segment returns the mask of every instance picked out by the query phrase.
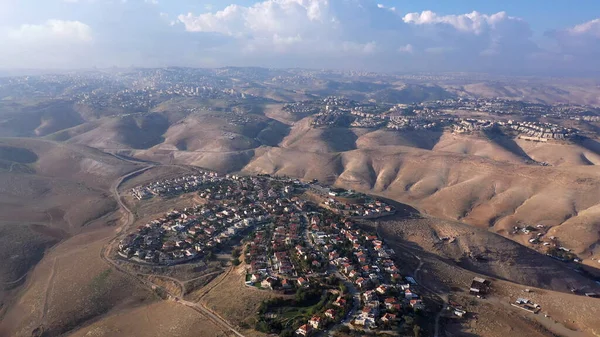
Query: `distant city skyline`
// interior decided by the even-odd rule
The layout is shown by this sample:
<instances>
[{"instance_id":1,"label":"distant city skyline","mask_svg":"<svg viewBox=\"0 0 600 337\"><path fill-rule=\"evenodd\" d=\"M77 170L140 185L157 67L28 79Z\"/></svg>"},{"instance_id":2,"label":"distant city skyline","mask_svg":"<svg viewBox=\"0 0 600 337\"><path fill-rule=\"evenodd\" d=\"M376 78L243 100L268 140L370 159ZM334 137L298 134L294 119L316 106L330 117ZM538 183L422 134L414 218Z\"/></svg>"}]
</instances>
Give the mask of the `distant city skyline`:
<instances>
[{"instance_id":1,"label":"distant city skyline","mask_svg":"<svg viewBox=\"0 0 600 337\"><path fill-rule=\"evenodd\" d=\"M83 68L188 66L196 67L245 66L349 69L373 71L436 72L491 72L501 74L583 75L600 71L600 2L583 0L574 4L564 1L485 1L303 0L229 1L153 0L50 0L42 2L31 0L1 0L0 5L0 69L79 69Z\"/></svg>"}]
</instances>

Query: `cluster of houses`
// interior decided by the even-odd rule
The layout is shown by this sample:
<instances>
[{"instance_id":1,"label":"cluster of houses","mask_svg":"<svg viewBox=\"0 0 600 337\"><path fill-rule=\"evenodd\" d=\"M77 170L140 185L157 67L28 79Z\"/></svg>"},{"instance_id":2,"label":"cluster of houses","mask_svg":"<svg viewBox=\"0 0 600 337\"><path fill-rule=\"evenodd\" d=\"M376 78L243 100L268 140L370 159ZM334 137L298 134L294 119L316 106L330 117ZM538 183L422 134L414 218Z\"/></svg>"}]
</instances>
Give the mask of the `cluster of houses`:
<instances>
[{"instance_id":1,"label":"cluster of houses","mask_svg":"<svg viewBox=\"0 0 600 337\"><path fill-rule=\"evenodd\" d=\"M304 201L297 199L291 201L292 205L290 212L274 217L271 225L258 230L247 244L245 260L248 266L246 284L266 289L275 289L283 291L305 287L316 287L327 275L334 275L347 285L348 291L353 295L357 310L351 318L355 328L371 329L384 328L396 324L405 310L424 310L424 303L415 290L416 282L410 277L403 278L393 259L394 251L388 247L375 235L369 234L355 225L348 217L320 212L304 212ZM307 322L296 329L296 335L307 336L322 328L325 322L340 321L339 310L328 309L311 317ZM340 294L332 305L341 309L351 305L344 294Z\"/></svg>"},{"instance_id":2,"label":"cluster of houses","mask_svg":"<svg viewBox=\"0 0 600 337\"><path fill-rule=\"evenodd\" d=\"M131 191L132 195L139 200L151 198L155 196L171 196L196 191L208 183L213 183L221 181L221 179L216 172L204 171L198 174L185 176L153 182L149 184L135 187Z\"/></svg>"},{"instance_id":3,"label":"cluster of houses","mask_svg":"<svg viewBox=\"0 0 600 337\"><path fill-rule=\"evenodd\" d=\"M451 128L455 133L463 133L484 130L496 127L501 127L516 133L519 138L534 141L563 140L578 134L579 130L572 128L565 128L555 124L532 121L523 121L487 119L457 118L451 111L456 110L469 110L477 112L506 115L514 114L523 117L546 117L550 116L566 119L572 119L574 111L590 111L586 108L574 106L570 107L550 106L497 99L485 100L451 99L419 103L408 105L379 105L372 103L365 104L337 97L329 97L321 102L317 101L310 106L321 104L320 112L315 115L312 125L316 127L330 125L367 128L377 128L384 127L390 130L437 130L447 127ZM596 120L598 116L592 115L587 120ZM582 115L576 115L578 119Z\"/></svg>"},{"instance_id":4,"label":"cluster of houses","mask_svg":"<svg viewBox=\"0 0 600 337\"><path fill-rule=\"evenodd\" d=\"M405 307L414 310L424 310L424 305L421 298L415 291L416 282L411 277L403 278L392 258L395 252L387 246L378 236L370 234L356 226L353 222L347 219L339 222L332 219L312 217L310 225L311 234L309 237L310 243L320 252L327 257L336 274L341 276L355 296L355 300L360 301L359 309L353 318L354 325L362 328L373 329L379 326L388 326L395 323Z\"/></svg>"},{"instance_id":5,"label":"cluster of houses","mask_svg":"<svg viewBox=\"0 0 600 337\"><path fill-rule=\"evenodd\" d=\"M288 198L294 189L292 181L287 180L283 181L264 177L243 177L232 175L221 177L214 175L208 175L208 179L204 180L198 187L194 187L198 194L207 201L205 205L169 212L165 216L138 227L136 232L128 235L120 242L118 252L122 257L139 262L159 264L173 264L186 262L201 256L220 244L224 243L250 227L269 222L275 216L296 212L299 206ZM190 182L189 177L173 179L164 184Z\"/></svg>"},{"instance_id":6,"label":"cluster of houses","mask_svg":"<svg viewBox=\"0 0 600 337\"><path fill-rule=\"evenodd\" d=\"M120 241L118 253L124 258L131 259L136 262L143 262L153 264L176 264L186 262L200 257L219 245L225 243L242 231L252 226L269 221L269 215L258 205L251 207L237 207L226 204L211 204L167 213L163 216L137 228L136 232L128 235Z\"/></svg>"},{"instance_id":7,"label":"cluster of houses","mask_svg":"<svg viewBox=\"0 0 600 337\"><path fill-rule=\"evenodd\" d=\"M388 204L383 201L370 198L354 200L345 198L339 198L335 192L329 192L328 197L323 203L328 208L342 215L350 217L375 218L393 214L397 211L393 206Z\"/></svg>"},{"instance_id":8,"label":"cluster of houses","mask_svg":"<svg viewBox=\"0 0 600 337\"><path fill-rule=\"evenodd\" d=\"M527 140L549 139L562 140L566 138L571 137L578 133L578 130L570 128L564 128L555 124L535 122L520 122L509 120L506 126L520 133L519 134L520 138Z\"/></svg>"},{"instance_id":9,"label":"cluster of houses","mask_svg":"<svg viewBox=\"0 0 600 337\"><path fill-rule=\"evenodd\" d=\"M351 219L386 215L395 211L392 206L364 195L355 195L348 191L320 188L329 208L338 212L322 212L323 208L298 197L297 190L306 186L295 180L265 176L216 175L208 173L204 175L183 177L143 187L161 196L161 191L181 187L185 191L193 191L207 202L202 205L168 213L162 217L139 227L120 242L118 251L122 257L142 262L167 265L185 262L205 255L233 238L247 237L243 258L247 266L247 285L268 289L286 291L301 288L317 287L328 277L333 276L346 285L345 289L326 311L316 314L295 332L299 335L306 335L323 327L323 323L342 319L335 307L347 309L352 304L356 310L350 318L355 328L372 329L394 325L407 310L424 310L423 302L415 290L416 282L410 277L403 277L393 259L394 253L380 238L356 226Z\"/></svg>"},{"instance_id":10,"label":"cluster of houses","mask_svg":"<svg viewBox=\"0 0 600 337\"><path fill-rule=\"evenodd\" d=\"M513 306L529 312L532 313L537 314L541 309L541 305L537 304L526 298L519 298L513 303L510 304Z\"/></svg>"},{"instance_id":11,"label":"cluster of houses","mask_svg":"<svg viewBox=\"0 0 600 337\"><path fill-rule=\"evenodd\" d=\"M245 260L248 266L248 281L250 285L266 279L274 279L281 282L281 289L285 290L299 286L305 286L309 283L302 275L311 270L303 270L302 266L298 265L298 252L305 252L300 244L304 241L305 216L302 210L306 202L294 196L294 198L282 200L282 206L288 211L275 215L271 220L271 224L256 232L252 240L248 242L246 250Z\"/></svg>"},{"instance_id":12,"label":"cluster of houses","mask_svg":"<svg viewBox=\"0 0 600 337\"><path fill-rule=\"evenodd\" d=\"M313 103L309 101L307 102L297 102L285 104L282 109L287 112L294 115L311 115L317 113L319 110L319 105Z\"/></svg>"}]
</instances>

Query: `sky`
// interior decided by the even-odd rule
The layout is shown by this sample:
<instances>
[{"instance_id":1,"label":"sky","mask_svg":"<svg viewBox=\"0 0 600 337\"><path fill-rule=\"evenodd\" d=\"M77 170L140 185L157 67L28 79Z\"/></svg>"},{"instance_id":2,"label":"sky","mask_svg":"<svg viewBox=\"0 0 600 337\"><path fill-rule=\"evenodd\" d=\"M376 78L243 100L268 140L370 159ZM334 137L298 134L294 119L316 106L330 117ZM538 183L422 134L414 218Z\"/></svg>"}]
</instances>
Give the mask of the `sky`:
<instances>
[{"instance_id":1,"label":"sky","mask_svg":"<svg viewBox=\"0 0 600 337\"><path fill-rule=\"evenodd\" d=\"M210 1L174 0L0 0L0 69L81 69L85 68L186 66L203 67L243 66L321 68L406 72L485 72L510 74L585 75L600 72L600 7L600 1L596 0L434 0L216 0Z\"/></svg>"}]
</instances>

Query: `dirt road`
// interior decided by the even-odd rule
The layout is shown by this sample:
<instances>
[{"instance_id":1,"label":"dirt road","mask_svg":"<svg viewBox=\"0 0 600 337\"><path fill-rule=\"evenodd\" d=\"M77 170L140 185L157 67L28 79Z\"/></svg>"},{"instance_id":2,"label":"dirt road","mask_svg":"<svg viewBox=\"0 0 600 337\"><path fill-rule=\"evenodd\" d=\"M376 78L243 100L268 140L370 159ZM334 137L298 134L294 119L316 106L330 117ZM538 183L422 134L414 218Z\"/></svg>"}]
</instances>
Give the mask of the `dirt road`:
<instances>
[{"instance_id":1,"label":"dirt road","mask_svg":"<svg viewBox=\"0 0 600 337\"><path fill-rule=\"evenodd\" d=\"M156 287L153 283L119 266L110 256L110 252L114 243L118 240L120 234L128 232L129 228L135 221L135 215L127 206L123 201L118 188L128 179L147 170L159 166L154 164L151 164L140 169L129 173L119 178L111 187L111 191L116 201L120 207L125 213L127 217L126 222L118 229L117 234L101 251L101 258L118 271L125 274L141 283L145 287L151 291ZM195 310L216 324L240 337L245 337L241 333L234 329L229 323L207 308L200 304L184 300L179 297L183 294L183 282L167 276L166 278L175 282L181 287L181 294L171 294L167 292L170 298L174 299L176 303L184 305ZM143 276L152 276L162 278L166 277L162 275L143 274Z\"/></svg>"}]
</instances>

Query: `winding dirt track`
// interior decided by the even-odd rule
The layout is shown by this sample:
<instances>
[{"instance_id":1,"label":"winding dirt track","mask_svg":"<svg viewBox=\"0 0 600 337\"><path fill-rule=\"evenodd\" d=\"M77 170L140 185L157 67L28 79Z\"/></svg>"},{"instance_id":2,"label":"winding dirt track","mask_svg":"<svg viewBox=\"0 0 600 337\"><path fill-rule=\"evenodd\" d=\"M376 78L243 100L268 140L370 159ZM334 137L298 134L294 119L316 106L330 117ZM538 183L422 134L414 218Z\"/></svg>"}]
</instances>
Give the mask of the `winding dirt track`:
<instances>
[{"instance_id":1,"label":"winding dirt track","mask_svg":"<svg viewBox=\"0 0 600 337\"><path fill-rule=\"evenodd\" d=\"M149 165L120 177L111 187L111 192L121 209L126 213L127 219L125 223L117 230L117 235L109 241L107 245L103 247L100 254L102 259L118 271L125 274L141 283L144 287L153 292L156 286L143 276L152 276L160 278L165 278L175 282L181 289L180 294L171 294L167 291L169 298L174 300L174 302L181 304L192 309L201 314L218 326L230 332L239 337L245 337L225 320L201 304L187 301L180 298L183 294L184 290L184 282L177 279L161 275L145 274L134 274L123 268L110 257L110 253L113 245L118 239L121 233L126 233L131 225L135 222L135 215L127 206L123 201L118 188L128 179L134 176L157 166L155 163ZM203 296L221 282L221 281L207 290ZM224 276L226 277L232 269L229 269Z\"/></svg>"},{"instance_id":2,"label":"winding dirt track","mask_svg":"<svg viewBox=\"0 0 600 337\"><path fill-rule=\"evenodd\" d=\"M49 308L49 304L50 298L54 285L54 278L56 273L57 261L58 258L54 257L53 262L51 269L50 275L47 282L44 298L44 300L41 317L40 321L43 323L47 315Z\"/></svg>"}]
</instances>

